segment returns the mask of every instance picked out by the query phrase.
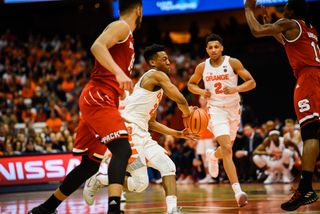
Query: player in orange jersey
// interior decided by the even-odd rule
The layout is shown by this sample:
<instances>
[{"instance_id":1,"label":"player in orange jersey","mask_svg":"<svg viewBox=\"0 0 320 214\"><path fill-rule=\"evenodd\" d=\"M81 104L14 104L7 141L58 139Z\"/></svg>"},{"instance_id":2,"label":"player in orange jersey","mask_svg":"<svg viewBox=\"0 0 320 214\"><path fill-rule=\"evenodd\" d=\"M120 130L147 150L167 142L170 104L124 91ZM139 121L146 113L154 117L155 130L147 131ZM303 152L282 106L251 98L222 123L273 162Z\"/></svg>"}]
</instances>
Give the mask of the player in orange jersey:
<instances>
[{"instance_id":1,"label":"player in orange jersey","mask_svg":"<svg viewBox=\"0 0 320 214\"><path fill-rule=\"evenodd\" d=\"M256 7L256 0L247 0L245 4L245 13L247 21L252 33L255 37L274 36L278 41L284 45L289 61L297 81L294 93L294 104L295 110L301 129L301 135L303 140L302 173L298 189L294 189L294 194L289 201L281 205L282 210L291 211L298 209L302 205L310 204L317 201L318 197L312 187L312 178L316 160L319 154L319 138L318 134L320 130L320 122L319 118L320 108L320 53L318 43L318 38L316 30L311 24L305 21L307 14L307 4L305 0L289 0L284 8L283 18L270 25L269 16L264 6L261 6L263 15L264 25L261 25L256 19L252 10Z\"/></svg>"},{"instance_id":2,"label":"player in orange jersey","mask_svg":"<svg viewBox=\"0 0 320 214\"><path fill-rule=\"evenodd\" d=\"M128 139L128 134L122 118L118 110L119 102L119 98L125 91L133 89L133 83L129 76L132 69L135 57L134 48L134 42L132 33L135 29L139 28L142 20L142 0L119 0L120 20L112 22L105 29L95 41L91 47L91 51L95 58L95 65L92 73L90 82L86 85L81 94L79 100L80 111L82 113L73 150L74 155L83 155L81 163L68 174L61 185L48 200L39 206L34 208L27 213L32 214L44 214L55 213L56 208L85 181L98 171L100 164L107 147L113 155L109 165L108 214L119 214L124 212L120 210L120 197L122 192L127 164L132 152Z\"/></svg>"}]
</instances>

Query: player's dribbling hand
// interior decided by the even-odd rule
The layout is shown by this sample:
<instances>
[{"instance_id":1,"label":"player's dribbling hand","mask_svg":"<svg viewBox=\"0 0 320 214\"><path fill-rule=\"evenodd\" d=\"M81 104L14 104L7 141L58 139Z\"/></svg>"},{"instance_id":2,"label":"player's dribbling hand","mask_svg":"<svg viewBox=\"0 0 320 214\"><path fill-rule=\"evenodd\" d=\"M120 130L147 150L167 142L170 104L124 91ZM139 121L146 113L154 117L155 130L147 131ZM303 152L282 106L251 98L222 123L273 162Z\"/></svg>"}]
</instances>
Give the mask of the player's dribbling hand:
<instances>
[{"instance_id":1,"label":"player's dribbling hand","mask_svg":"<svg viewBox=\"0 0 320 214\"><path fill-rule=\"evenodd\" d=\"M206 90L202 90L204 91L202 95L205 99L208 99L212 96L211 95L210 89L204 89Z\"/></svg>"},{"instance_id":2,"label":"player's dribbling hand","mask_svg":"<svg viewBox=\"0 0 320 214\"><path fill-rule=\"evenodd\" d=\"M118 81L120 89L126 90L130 91L133 87L133 81L126 75L122 72L118 72L115 76L117 81Z\"/></svg>"},{"instance_id":3,"label":"player's dribbling hand","mask_svg":"<svg viewBox=\"0 0 320 214\"><path fill-rule=\"evenodd\" d=\"M201 135L195 134L191 132L186 129L184 129L181 134L182 134L180 138L189 139L194 141L198 141L196 140L200 139Z\"/></svg>"},{"instance_id":4,"label":"player's dribbling hand","mask_svg":"<svg viewBox=\"0 0 320 214\"><path fill-rule=\"evenodd\" d=\"M245 4L245 8L248 8L252 10L256 7L256 0L246 0Z\"/></svg>"}]
</instances>

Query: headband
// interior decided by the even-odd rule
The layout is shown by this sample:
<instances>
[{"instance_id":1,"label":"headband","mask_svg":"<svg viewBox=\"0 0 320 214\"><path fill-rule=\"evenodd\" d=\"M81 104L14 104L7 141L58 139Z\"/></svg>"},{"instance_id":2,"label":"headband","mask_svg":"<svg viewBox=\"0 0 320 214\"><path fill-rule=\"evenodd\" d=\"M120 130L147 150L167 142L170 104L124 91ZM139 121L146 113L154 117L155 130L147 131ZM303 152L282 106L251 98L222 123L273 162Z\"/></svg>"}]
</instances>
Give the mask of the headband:
<instances>
[{"instance_id":1,"label":"headband","mask_svg":"<svg viewBox=\"0 0 320 214\"><path fill-rule=\"evenodd\" d=\"M280 135L280 131L276 130L272 130L269 132L269 136L272 136L270 135L275 134Z\"/></svg>"}]
</instances>

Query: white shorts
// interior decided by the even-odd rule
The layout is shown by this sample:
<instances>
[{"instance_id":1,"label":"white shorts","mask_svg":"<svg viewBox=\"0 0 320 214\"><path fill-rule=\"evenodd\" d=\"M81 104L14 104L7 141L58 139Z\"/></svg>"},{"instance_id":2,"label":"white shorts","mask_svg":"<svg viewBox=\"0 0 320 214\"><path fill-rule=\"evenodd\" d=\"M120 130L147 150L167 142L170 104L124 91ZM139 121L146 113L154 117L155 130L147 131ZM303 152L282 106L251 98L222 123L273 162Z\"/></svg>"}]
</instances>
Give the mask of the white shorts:
<instances>
[{"instance_id":1,"label":"white shorts","mask_svg":"<svg viewBox=\"0 0 320 214\"><path fill-rule=\"evenodd\" d=\"M166 150L157 143L157 141L153 140L149 132L144 130L135 124L131 123L130 124L126 123L127 129L128 127L128 132L131 136L130 143L133 143L132 150L132 154L131 158L133 158L132 163L130 163L127 169L130 173L136 169L142 167L151 167L159 170L162 176L175 175L175 166L173 162L169 157ZM136 162L135 159L140 159ZM134 151L137 151L136 155Z\"/></svg>"},{"instance_id":2,"label":"white shorts","mask_svg":"<svg viewBox=\"0 0 320 214\"><path fill-rule=\"evenodd\" d=\"M210 120L209 122L208 129L214 134L215 138L216 138L222 135L229 135L231 141L235 141L237 131L239 127L240 121L241 112L240 111L240 106L238 103L237 105L229 107L220 107L208 105L209 107Z\"/></svg>"},{"instance_id":3,"label":"white shorts","mask_svg":"<svg viewBox=\"0 0 320 214\"><path fill-rule=\"evenodd\" d=\"M197 146L196 149L196 153L199 155L205 154L207 149L216 149L214 145L215 145L213 141L213 138L208 138L210 139L202 139L198 140Z\"/></svg>"}]
</instances>

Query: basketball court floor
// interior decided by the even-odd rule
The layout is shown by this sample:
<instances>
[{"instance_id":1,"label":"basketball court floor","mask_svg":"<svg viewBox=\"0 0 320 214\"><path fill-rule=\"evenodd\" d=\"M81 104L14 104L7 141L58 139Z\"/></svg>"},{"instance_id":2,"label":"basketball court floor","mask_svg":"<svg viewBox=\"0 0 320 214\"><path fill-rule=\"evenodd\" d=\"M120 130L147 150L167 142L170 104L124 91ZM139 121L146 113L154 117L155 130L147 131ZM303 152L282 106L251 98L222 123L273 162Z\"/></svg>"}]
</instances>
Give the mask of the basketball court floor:
<instances>
[{"instance_id":1,"label":"basketball court floor","mask_svg":"<svg viewBox=\"0 0 320 214\"><path fill-rule=\"evenodd\" d=\"M242 184L242 189L248 194L249 198L248 205L242 208L238 208L230 184L178 184L178 205L183 213L188 214L195 213L218 213L241 214L253 214L308 213L313 214L320 213L320 200L310 205L300 207L297 211L287 212L281 210L280 205L291 197L290 188L292 186L297 187L298 183L290 184L279 184L265 185L259 183L257 184ZM166 213L166 208L164 192L161 185L155 184L151 184L143 193L137 193L127 192L125 195L127 199L126 203L122 203L122 208L126 214L149 214ZM52 191L39 191L18 193L0 194L0 214L24 214L31 208L40 204L54 192ZM107 187L103 187L97 194L95 204L91 206L87 206L82 196L82 189L77 190L76 192L58 207L58 214L105 214L107 211ZM319 196L320 194L320 183L314 183L314 188Z\"/></svg>"}]
</instances>

